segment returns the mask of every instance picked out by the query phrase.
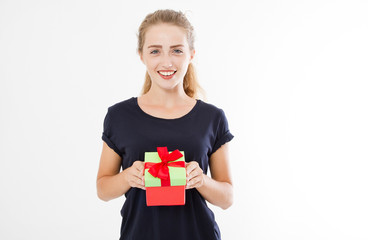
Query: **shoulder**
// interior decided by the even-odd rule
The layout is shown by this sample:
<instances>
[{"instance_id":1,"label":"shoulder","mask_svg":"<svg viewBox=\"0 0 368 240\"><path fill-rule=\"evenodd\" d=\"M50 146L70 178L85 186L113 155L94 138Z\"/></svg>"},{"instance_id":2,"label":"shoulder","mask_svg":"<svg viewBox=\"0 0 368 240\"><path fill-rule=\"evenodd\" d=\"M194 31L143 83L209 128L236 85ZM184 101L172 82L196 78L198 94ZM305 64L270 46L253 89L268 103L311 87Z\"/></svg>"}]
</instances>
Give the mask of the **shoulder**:
<instances>
[{"instance_id":1,"label":"shoulder","mask_svg":"<svg viewBox=\"0 0 368 240\"><path fill-rule=\"evenodd\" d=\"M200 101L200 112L212 117L221 118L225 116L223 109L220 108L210 103L205 102L201 100Z\"/></svg>"},{"instance_id":2,"label":"shoulder","mask_svg":"<svg viewBox=\"0 0 368 240\"><path fill-rule=\"evenodd\" d=\"M134 107L136 103L136 99L135 97L131 97L131 98L124 100L120 102L114 104L108 107L108 114L115 115L119 115L122 113L129 111L130 111L135 108Z\"/></svg>"},{"instance_id":3,"label":"shoulder","mask_svg":"<svg viewBox=\"0 0 368 240\"><path fill-rule=\"evenodd\" d=\"M111 124L117 124L119 125L124 122L131 121L132 118L137 115L136 99L137 98L134 97L127 99L109 106L107 111L106 118Z\"/></svg>"}]
</instances>

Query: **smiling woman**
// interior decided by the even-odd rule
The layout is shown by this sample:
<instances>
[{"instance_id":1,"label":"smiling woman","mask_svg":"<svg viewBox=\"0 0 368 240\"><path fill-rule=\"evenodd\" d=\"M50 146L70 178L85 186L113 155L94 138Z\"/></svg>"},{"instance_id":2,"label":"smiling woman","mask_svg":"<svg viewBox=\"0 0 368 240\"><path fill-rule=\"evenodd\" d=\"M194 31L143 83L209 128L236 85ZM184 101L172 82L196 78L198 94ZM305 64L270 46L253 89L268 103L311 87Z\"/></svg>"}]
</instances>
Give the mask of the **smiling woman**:
<instances>
[{"instance_id":1,"label":"smiling woman","mask_svg":"<svg viewBox=\"0 0 368 240\"><path fill-rule=\"evenodd\" d=\"M213 213L208 207L206 201L225 209L232 205L232 182L229 166L228 143L233 137L229 130L227 120L223 110L198 99L199 85L191 62L195 55L193 28L183 13L170 10L159 10L146 16L139 29L138 42L138 53L147 70L145 82L141 96L128 99L109 107L104 121L103 146L97 180L97 192L100 199L106 201L125 195L126 200L121 211L122 217L121 234L120 239L175 239L179 240L196 239L217 240L222 238ZM146 194L145 178L147 166L144 162L147 152L156 152L164 146L170 151L179 150L184 153L185 161L184 165L186 178L181 188L185 194L184 205L163 204L166 206L150 206ZM161 175L161 184L165 180L169 187L177 187ZM162 195L155 195L157 199L165 200ZM208 168L211 172L211 177L207 176ZM170 199L172 195L165 193Z\"/></svg>"},{"instance_id":2,"label":"smiling woman","mask_svg":"<svg viewBox=\"0 0 368 240\"><path fill-rule=\"evenodd\" d=\"M176 31L182 31L185 35L185 39L180 39L183 43L176 45L171 46L174 52L178 53L182 53L185 46L184 42L186 42L194 57L195 50L194 45L194 28L187 19L185 15L180 12L169 11L165 10L159 10L154 13L148 15L141 24L139 28L138 41L138 48L137 50L140 56L142 56L144 49L144 45L151 46L150 44L146 44L147 39L146 37L147 33L150 29L156 25L162 24L171 25L171 27L176 27ZM198 97L198 92L204 92L198 83L194 67L191 61L187 67L187 71L184 77L183 82L184 90L186 94L191 97ZM144 86L142 92L143 95L148 92L151 86L151 77L147 70ZM153 53L157 53L162 49L162 45L155 45L151 45L159 49L152 49Z\"/></svg>"},{"instance_id":3,"label":"smiling woman","mask_svg":"<svg viewBox=\"0 0 368 240\"><path fill-rule=\"evenodd\" d=\"M139 54L142 62L146 65L151 84L151 88L156 89L157 87L167 89L165 90L170 90L174 88L183 81L184 77L186 74L188 66L193 58L195 53L195 49L190 49L185 30L174 25L166 23L160 23L150 27L145 34L145 39L142 50L139 50ZM170 81L164 81L166 80L172 80Z\"/></svg>"}]
</instances>

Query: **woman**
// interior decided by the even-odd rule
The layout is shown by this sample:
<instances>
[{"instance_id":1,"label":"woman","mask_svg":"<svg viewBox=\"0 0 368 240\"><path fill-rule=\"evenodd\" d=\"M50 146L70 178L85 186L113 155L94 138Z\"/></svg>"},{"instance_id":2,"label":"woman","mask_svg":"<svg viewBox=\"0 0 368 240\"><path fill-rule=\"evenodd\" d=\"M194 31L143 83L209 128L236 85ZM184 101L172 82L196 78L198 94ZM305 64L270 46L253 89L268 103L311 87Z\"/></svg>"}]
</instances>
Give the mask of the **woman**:
<instances>
[{"instance_id":1,"label":"woman","mask_svg":"<svg viewBox=\"0 0 368 240\"><path fill-rule=\"evenodd\" d=\"M138 42L138 51L140 58L147 68L145 83L140 97L133 97L109 107L104 121L103 146L97 180L97 190L99 198L106 201L125 195L126 199L122 211L121 239L177 239L201 239L208 240L221 238L219 229L215 221L213 213L207 206L206 201L225 209L232 205L232 185L229 166L228 143L233 137L229 130L224 112L220 109L196 98L199 88L191 61L195 54L193 28L183 13L170 10L159 10L146 16L139 29ZM185 152L187 180L185 206L147 206L144 183L144 152L157 152L156 147L166 146L170 152L178 149ZM207 168L210 167L211 177L207 176Z\"/></svg>"}]
</instances>

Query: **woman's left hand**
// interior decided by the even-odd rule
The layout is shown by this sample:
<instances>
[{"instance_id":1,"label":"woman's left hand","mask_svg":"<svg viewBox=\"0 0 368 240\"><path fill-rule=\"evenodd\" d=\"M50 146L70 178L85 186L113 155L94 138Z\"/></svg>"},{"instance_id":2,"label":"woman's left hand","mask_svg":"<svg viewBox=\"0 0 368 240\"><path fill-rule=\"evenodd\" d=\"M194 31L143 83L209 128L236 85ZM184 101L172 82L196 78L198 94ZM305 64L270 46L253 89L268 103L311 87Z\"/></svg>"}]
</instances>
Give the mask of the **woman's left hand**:
<instances>
[{"instance_id":1,"label":"woman's left hand","mask_svg":"<svg viewBox=\"0 0 368 240\"><path fill-rule=\"evenodd\" d=\"M201 187L204 183L204 176L203 171L199 166L198 162L194 161L190 161L192 162L186 163L186 170L187 182L186 189L196 188Z\"/></svg>"}]
</instances>

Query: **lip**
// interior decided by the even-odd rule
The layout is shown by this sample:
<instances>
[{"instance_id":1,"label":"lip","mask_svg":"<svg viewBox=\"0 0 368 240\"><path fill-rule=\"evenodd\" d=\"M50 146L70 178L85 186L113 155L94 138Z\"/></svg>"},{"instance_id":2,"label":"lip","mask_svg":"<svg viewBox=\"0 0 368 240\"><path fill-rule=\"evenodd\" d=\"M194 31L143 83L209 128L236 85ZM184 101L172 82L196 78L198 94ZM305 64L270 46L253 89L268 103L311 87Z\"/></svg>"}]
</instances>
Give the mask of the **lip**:
<instances>
[{"instance_id":1,"label":"lip","mask_svg":"<svg viewBox=\"0 0 368 240\"><path fill-rule=\"evenodd\" d=\"M177 71L175 70L161 70L163 71L159 70L161 71L157 71L160 76L164 79L168 80L174 77ZM162 72L171 72L174 71L174 73L172 75L168 76L166 76L159 73Z\"/></svg>"},{"instance_id":2,"label":"lip","mask_svg":"<svg viewBox=\"0 0 368 240\"><path fill-rule=\"evenodd\" d=\"M172 71L176 72L176 70L157 70L160 72L172 72Z\"/></svg>"}]
</instances>

